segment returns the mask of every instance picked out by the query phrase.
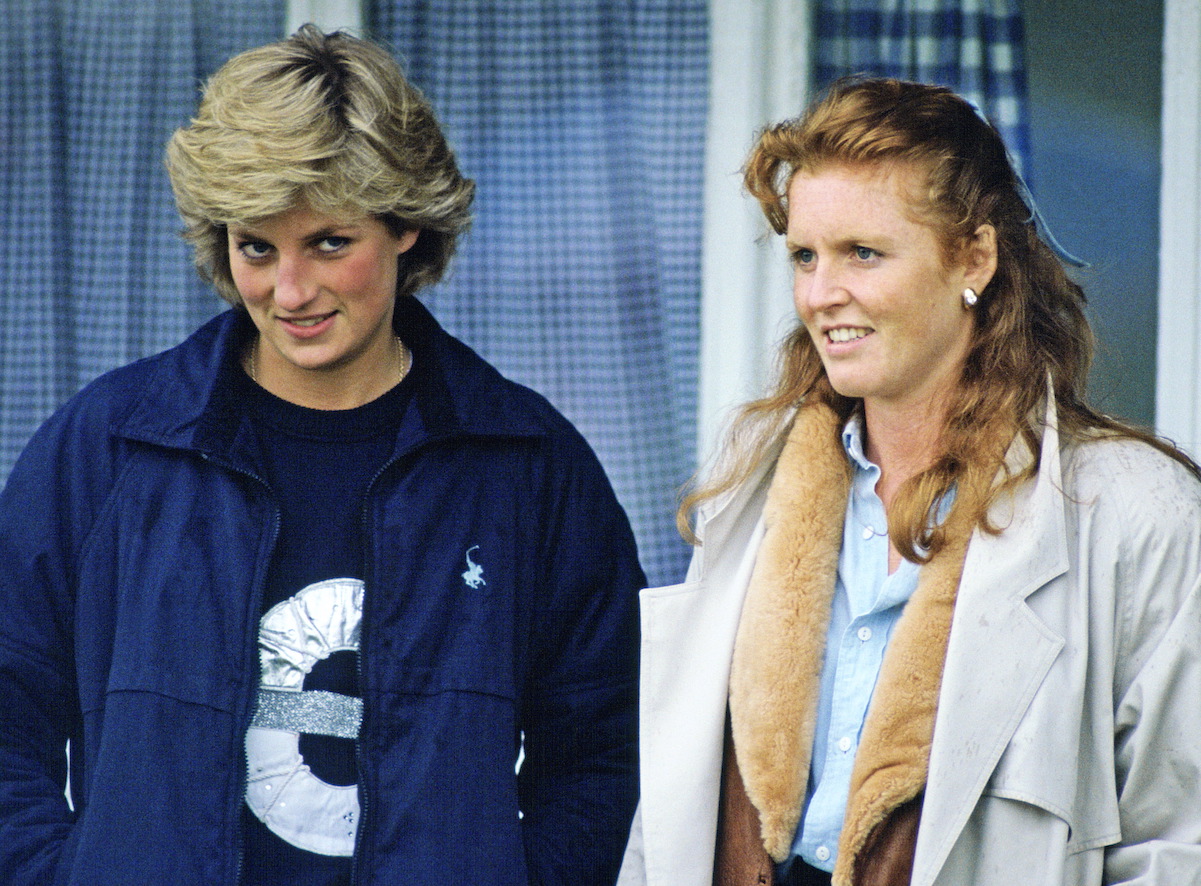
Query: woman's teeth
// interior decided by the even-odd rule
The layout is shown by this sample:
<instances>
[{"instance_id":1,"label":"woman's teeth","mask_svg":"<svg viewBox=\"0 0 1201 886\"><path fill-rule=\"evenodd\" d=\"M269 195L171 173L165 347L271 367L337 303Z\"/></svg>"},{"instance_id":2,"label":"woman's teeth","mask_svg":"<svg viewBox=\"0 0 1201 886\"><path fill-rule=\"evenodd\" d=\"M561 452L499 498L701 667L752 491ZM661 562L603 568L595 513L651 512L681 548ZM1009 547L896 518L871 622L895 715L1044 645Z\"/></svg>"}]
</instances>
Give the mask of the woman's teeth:
<instances>
[{"instance_id":1,"label":"woman's teeth","mask_svg":"<svg viewBox=\"0 0 1201 886\"><path fill-rule=\"evenodd\" d=\"M828 331L827 336L830 341L839 343L851 341L864 337L872 331L866 328L852 327L840 327Z\"/></svg>"}]
</instances>

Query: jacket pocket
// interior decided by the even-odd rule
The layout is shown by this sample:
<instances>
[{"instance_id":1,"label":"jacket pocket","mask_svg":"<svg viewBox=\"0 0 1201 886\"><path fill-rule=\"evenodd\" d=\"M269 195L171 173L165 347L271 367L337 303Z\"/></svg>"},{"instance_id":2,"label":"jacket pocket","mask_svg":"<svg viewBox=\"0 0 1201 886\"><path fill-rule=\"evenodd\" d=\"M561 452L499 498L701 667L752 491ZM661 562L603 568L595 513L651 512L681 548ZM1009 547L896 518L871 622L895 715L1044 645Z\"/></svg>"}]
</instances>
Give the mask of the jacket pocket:
<instances>
[{"instance_id":1,"label":"jacket pocket","mask_svg":"<svg viewBox=\"0 0 1201 886\"><path fill-rule=\"evenodd\" d=\"M1094 729L1088 717L1070 703L1070 694L1042 691L1036 697L1012 736L985 789L984 796L1016 801L1036 808L1063 821L1067 829L1068 853L1117 842L1120 834L1113 761L1105 752L1103 743L1093 740L1093 735L1104 734L1104 728Z\"/></svg>"}]
</instances>

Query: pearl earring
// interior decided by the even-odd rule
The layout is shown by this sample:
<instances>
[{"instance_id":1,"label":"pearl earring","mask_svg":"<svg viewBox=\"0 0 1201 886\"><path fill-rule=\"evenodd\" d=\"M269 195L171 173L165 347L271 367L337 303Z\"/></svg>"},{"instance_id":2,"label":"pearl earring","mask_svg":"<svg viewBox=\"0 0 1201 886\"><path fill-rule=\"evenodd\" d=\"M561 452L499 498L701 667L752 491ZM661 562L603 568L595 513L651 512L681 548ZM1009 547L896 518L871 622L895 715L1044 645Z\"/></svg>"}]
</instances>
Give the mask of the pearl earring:
<instances>
[{"instance_id":1,"label":"pearl earring","mask_svg":"<svg viewBox=\"0 0 1201 886\"><path fill-rule=\"evenodd\" d=\"M965 309L970 309L976 305L978 301L978 296L974 289L969 287L964 290L962 294L962 298Z\"/></svg>"}]
</instances>

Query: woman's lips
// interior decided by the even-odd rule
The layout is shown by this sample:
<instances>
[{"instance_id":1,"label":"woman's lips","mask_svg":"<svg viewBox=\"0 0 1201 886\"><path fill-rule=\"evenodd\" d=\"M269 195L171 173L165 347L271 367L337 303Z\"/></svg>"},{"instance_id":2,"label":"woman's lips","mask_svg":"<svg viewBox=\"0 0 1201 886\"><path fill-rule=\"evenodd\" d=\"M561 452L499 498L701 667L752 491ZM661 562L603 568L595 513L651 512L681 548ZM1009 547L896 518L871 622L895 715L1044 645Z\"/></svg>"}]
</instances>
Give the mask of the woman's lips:
<instances>
[{"instance_id":1,"label":"woman's lips","mask_svg":"<svg viewBox=\"0 0 1201 886\"><path fill-rule=\"evenodd\" d=\"M296 318L279 318L281 324L290 335L302 339L312 338L322 334L332 325L336 312Z\"/></svg>"}]
</instances>

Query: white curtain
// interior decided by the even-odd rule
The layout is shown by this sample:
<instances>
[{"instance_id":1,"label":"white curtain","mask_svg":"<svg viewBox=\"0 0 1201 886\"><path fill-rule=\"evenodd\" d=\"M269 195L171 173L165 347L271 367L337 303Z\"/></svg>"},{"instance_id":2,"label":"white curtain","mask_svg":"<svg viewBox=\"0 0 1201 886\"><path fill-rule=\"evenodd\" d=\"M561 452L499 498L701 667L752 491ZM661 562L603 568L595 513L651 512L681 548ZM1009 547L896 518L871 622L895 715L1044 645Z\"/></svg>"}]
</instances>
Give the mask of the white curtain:
<instances>
[{"instance_id":1,"label":"white curtain","mask_svg":"<svg viewBox=\"0 0 1201 886\"><path fill-rule=\"evenodd\" d=\"M1189 451L1196 458L1201 458L1201 8L1195 0L1169 0L1165 3L1163 94L1162 183L1160 205L1160 261L1156 422L1158 431Z\"/></svg>"},{"instance_id":2,"label":"white curtain","mask_svg":"<svg viewBox=\"0 0 1201 886\"><path fill-rule=\"evenodd\" d=\"M791 301L790 276L782 241L770 231L757 205L742 192L740 169L759 129L771 123L800 114L808 100L810 63L810 2L804 0L710 0L710 114L706 141L704 222L697 452L702 462L712 454L723 426L735 406L762 393L777 345L796 320Z\"/></svg>"}]
</instances>

